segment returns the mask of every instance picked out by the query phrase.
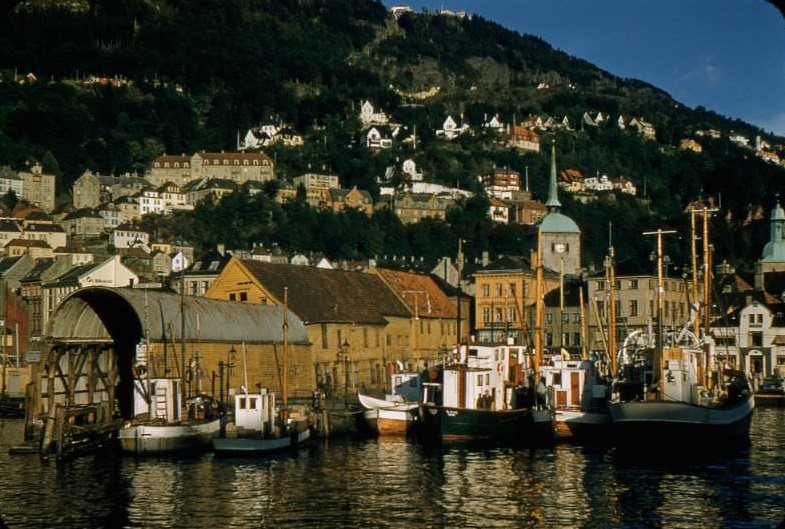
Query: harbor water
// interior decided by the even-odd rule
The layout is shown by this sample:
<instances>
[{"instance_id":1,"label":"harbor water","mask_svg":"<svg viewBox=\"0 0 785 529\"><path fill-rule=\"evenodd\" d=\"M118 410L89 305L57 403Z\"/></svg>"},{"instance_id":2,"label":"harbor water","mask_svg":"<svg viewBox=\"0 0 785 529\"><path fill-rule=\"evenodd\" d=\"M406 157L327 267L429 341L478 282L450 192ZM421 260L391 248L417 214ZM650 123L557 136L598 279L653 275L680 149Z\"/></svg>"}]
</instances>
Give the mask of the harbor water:
<instances>
[{"instance_id":1,"label":"harbor water","mask_svg":"<svg viewBox=\"0 0 785 529\"><path fill-rule=\"evenodd\" d=\"M297 452L264 459L223 459L208 453L197 457L133 458L110 452L87 455L61 464L41 462L37 455L8 455L8 448L21 442L22 422L8 419L0 422L0 514L9 528L261 528L585 528L777 528L785 519L785 409L759 408L754 414L750 445L718 453L712 450L684 453L684 439L662 439L660 453L634 450L623 454L612 448L564 445L533 449L450 447L426 447L403 440L373 439L344 439L321 442Z\"/></svg>"}]
</instances>

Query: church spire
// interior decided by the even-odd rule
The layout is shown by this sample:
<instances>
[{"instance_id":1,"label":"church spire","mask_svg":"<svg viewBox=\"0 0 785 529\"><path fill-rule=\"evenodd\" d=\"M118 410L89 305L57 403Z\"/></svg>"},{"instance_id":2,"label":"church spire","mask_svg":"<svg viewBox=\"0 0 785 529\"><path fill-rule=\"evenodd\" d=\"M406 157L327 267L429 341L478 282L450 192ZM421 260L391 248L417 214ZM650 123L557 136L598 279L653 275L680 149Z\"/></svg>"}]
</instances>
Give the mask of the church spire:
<instances>
[{"instance_id":1,"label":"church spire","mask_svg":"<svg viewBox=\"0 0 785 529\"><path fill-rule=\"evenodd\" d=\"M561 205L558 199L557 184L556 160L555 139L552 140L551 159L550 178L548 196L546 204L549 213L558 213Z\"/></svg>"}]
</instances>

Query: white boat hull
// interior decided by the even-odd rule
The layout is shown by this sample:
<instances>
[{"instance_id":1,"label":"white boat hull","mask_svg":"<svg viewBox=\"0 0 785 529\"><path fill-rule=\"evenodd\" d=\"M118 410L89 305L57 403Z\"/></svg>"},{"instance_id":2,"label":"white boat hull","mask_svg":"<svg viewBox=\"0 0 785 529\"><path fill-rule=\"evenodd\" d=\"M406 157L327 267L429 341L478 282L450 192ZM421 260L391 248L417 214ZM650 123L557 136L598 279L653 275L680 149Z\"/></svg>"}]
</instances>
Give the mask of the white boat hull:
<instances>
[{"instance_id":1,"label":"white boat hull","mask_svg":"<svg viewBox=\"0 0 785 529\"><path fill-rule=\"evenodd\" d=\"M137 454L153 454L180 451L200 451L208 449L211 441L220 434L220 418L206 422L193 422L173 424L132 424L119 430L118 435L118 441L123 452Z\"/></svg>"},{"instance_id":2,"label":"white boat hull","mask_svg":"<svg viewBox=\"0 0 785 529\"><path fill-rule=\"evenodd\" d=\"M368 428L373 432L379 435L406 435L410 433L419 415L419 403L390 401L358 394L359 401L366 409L362 414Z\"/></svg>"},{"instance_id":3,"label":"white boat hull","mask_svg":"<svg viewBox=\"0 0 785 529\"><path fill-rule=\"evenodd\" d=\"M611 418L608 410L589 411L578 409L555 409L555 422L556 438L564 440L587 441L599 440L610 436L611 432Z\"/></svg>"},{"instance_id":4,"label":"white boat hull","mask_svg":"<svg viewBox=\"0 0 785 529\"><path fill-rule=\"evenodd\" d=\"M307 428L294 434L275 438L257 438L249 437L227 438L217 438L212 440L213 448L216 454L229 455L256 455L275 452L293 448L309 440L311 436L311 432L310 428Z\"/></svg>"}]
</instances>

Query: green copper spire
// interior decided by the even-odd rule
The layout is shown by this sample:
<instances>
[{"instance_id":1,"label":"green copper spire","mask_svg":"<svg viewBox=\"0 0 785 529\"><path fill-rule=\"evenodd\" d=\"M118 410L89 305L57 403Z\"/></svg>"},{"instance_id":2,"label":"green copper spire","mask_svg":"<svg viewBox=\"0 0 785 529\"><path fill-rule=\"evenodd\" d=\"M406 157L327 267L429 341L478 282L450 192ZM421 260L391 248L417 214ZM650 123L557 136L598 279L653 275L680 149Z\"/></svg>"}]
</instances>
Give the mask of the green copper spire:
<instances>
[{"instance_id":1,"label":"green copper spire","mask_svg":"<svg viewBox=\"0 0 785 529\"><path fill-rule=\"evenodd\" d=\"M556 158L555 143L555 138L552 142L552 153L549 188L547 202L545 204L549 212L558 212L561 206L561 205L558 199L557 186Z\"/></svg>"}]
</instances>

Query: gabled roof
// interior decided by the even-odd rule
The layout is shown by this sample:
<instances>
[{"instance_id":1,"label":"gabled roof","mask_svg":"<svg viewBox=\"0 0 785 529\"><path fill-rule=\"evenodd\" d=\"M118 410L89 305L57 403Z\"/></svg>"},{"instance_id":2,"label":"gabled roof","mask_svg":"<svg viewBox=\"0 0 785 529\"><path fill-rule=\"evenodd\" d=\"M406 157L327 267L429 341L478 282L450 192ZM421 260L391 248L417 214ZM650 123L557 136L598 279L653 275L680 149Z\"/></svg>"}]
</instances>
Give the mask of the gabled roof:
<instances>
[{"instance_id":1,"label":"gabled roof","mask_svg":"<svg viewBox=\"0 0 785 529\"><path fill-rule=\"evenodd\" d=\"M269 292L278 300L284 300L284 288L288 287L288 307L307 323L324 322L386 323L385 316L409 318L411 314L406 307L385 285L378 276L364 273L339 270L329 270L311 267L286 264L265 263L251 260L238 260L241 265Z\"/></svg>"},{"instance_id":2,"label":"gabled roof","mask_svg":"<svg viewBox=\"0 0 785 529\"><path fill-rule=\"evenodd\" d=\"M49 233L65 233L61 225L55 223L29 222L24 228L24 232Z\"/></svg>"},{"instance_id":3,"label":"gabled roof","mask_svg":"<svg viewBox=\"0 0 785 529\"><path fill-rule=\"evenodd\" d=\"M386 284L409 309L411 313L421 317L444 318L457 318L457 306L450 299L431 276L389 269L380 268L375 271Z\"/></svg>"},{"instance_id":4,"label":"gabled roof","mask_svg":"<svg viewBox=\"0 0 785 529\"><path fill-rule=\"evenodd\" d=\"M78 278L104 263L92 263L78 266L69 269L52 280L42 284L43 287L66 286L71 286L78 285Z\"/></svg>"},{"instance_id":5,"label":"gabled roof","mask_svg":"<svg viewBox=\"0 0 785 529\"><path fill-rule=\"evenodd\" d=\"M193 264L185 272L185 276L200 275L213 275L217 276L226 265L232 257L231 253L220 254L216 249L211 249L197 257Z\"/></svg>"},{"instance_id":6,"label":"gabled roof","mask_svg":"<svg viewBox=\"0 0 785 529\"><path fill-rule=\"evenodd\" d=\"M22 229L18 221L11 219L0 219L0 232L20 232L21 234Z\"/></svg>"},{"instance_id":7,"label":"gabled roof","mask_svg":"<svg viewBox=\"0 0 785 529\"><path fill-rule=\"evenodd\" d=\"M6 257L0 258L0 277L8 271L21 260L24 256L15 256L13 257Z\"/></svg>"},{"instance_id":8,"label":"gabled roof","mask_svg":"<svg viewBox=\"0 0 785 529\"><path fill-rule=\"evenodd\" d=\"M83 208L72 212L66 215L63 220L72 220L82 218L95 218L103 220L98 212L90 208Z\"/></svg>"},{"instance_id":9,"label":"gabled roof","mask_svg":"<svg viewBox=\"0 0 785 529\"><path fill-rule=\"evenodd\" d=\"M267 154L260 152L221 152L217 153L213 152L199 152L194 155L206 160L232 160L230 161L239 160L263 160L272 165L273 161Z\"/></svg>"},{"instance_id":10,"label":"gabled roof","mask_svg":"<svg viewBox=\"0 0 785 529\"><path fill-rule=\"evenodd\" d=\"M6 247L16 247L39 248L47 248L51 249L51 246L47 242L43 240L34 239L25 239L17 238L12 240L7 243Z\"/></svg>"},{"instance_id":11,"label":"gabled roof","mask_svg":"<svg viewBox=\"0 0 785 529\"><path fill-rule=\"evenodd\" d=\"M529 260L521 256L502 256L480 269L474 272L476 274L490 274L502 272L502 273L519 272L534 273L535 271L532 267Z\"/></svg>"},{"instance_id":12,"label":"gabled roof","mask_svg":"<svg viewBox=\"0 0 785 529\"><path fill-rule=\"evenodd\" d=\"M47 270L53 265L55 260L46 258L48 259L37 259L34 266L20 281L22 283L33 283L41 281L41 277L43 273Z\"/></svg>"}]
</instances>

